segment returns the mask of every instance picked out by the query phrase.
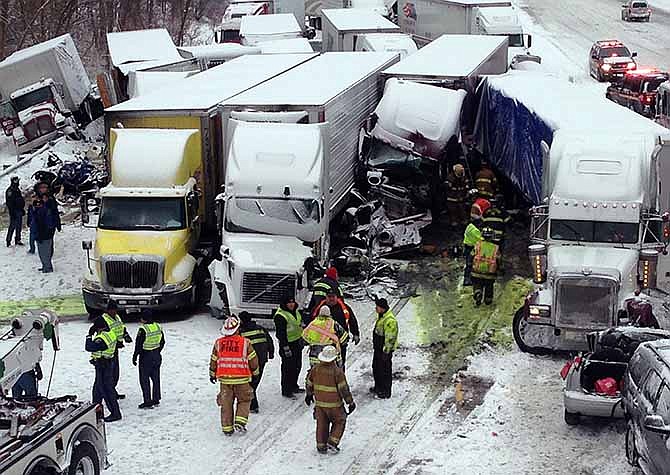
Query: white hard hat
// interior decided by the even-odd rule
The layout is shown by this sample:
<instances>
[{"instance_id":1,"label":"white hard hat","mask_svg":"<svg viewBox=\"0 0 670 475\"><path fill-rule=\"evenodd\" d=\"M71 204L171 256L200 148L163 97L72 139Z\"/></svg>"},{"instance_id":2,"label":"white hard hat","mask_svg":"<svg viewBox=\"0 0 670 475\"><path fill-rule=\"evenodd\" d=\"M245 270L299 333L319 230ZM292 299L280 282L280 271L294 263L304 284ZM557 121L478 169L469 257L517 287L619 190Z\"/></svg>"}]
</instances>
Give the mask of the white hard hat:
<instances>
[{"instance_id":1,"label":"white hard hat","mask_svg":"<svg viewBox=\"0 0 670 475\"><path fill-rule=\"evenodd\" d=\"M326 362L326 363L334 361L339 355L338 351L333 345L329 345L322 350L318 356L319 361Z\"/></svg>"},{"instance_id":2,"label":"white hard hat","mask_svg":"<svg viewBox=\"0 0 670 475\"><path fill-rule=\"evenodd\" d=\"M225 320L221 328L221 333L223 336L227 336L234 335L238 331L240 324L239 318L235 316L231 316Z\"/></svg>"},{"instance_id":3,"label":"white hard hat","mask_svg":"<svg viewBox=\"0 0 670 475\"><path fill-rule=\"evenodd\" d=\"M320 317L321 315L330 317L331 316L331 312L329 307L325 305L324 305L320 308L319 313Z\"/></svg>"}]
</instances>

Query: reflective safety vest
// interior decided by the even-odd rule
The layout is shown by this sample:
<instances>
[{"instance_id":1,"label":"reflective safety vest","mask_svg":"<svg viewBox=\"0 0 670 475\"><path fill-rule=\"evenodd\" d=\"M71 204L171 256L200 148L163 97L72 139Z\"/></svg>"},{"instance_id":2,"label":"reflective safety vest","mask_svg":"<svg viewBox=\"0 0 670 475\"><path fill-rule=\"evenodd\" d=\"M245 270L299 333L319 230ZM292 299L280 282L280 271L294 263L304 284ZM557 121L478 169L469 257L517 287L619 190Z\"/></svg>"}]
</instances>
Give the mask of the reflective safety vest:
<instances>
[{"instance_id":1,"label":"reflective safety vest","mask_svg":"<svg viewBox=\"0 0 670 475\"><path fill-rule=\"evenodd\" d=\"M322 318L318 317L308 325L303 332L303 338L310 346L315 345L325 346L330 345L334 345L340 352L340 340L335 331L335 321L329 317Z\"/></svg>"},{"instance_id":2,"label":"reflective safety vest","mask_svg":"<svg viewBox=\"0 0 670 475\"><path fill-rule=\"evenodd\" d=\"M329 291L335 291L340 297L340 290L338 285L333 285L328 281L324 279L319 279L314 285L314 291L313 293L315 296L326 297Z\"/></svg>"},{"instance_id":3,"label":"reflective safety vest","mask_svg":"<svg viewBox=\"0 0 670 475\"><path fill-rule=\"evenodd\" d=\"M249 341L245 338L239 335L220 337L216 342L217 352L217 361L216 378L250 378L252 374L250 369L248 360L249 348Z\"/></svg>"},{"instance_id":4,"label":"reflective safety vest","mask_svg":"<svg viewBox=\"0 0 670 475\"><path fill-rule=\"evenodd\" d=\"M382 316L377 319L373 332L373 339L379 339L381 345L383 345L383 351L389 353L396 350L398 346L398 328L397 319L393 313L389 308Z\"/></svg>"},{"instance_id":5,"label":"reflective safety vest","mask_svg":"<svg viewBox=\"0 0 670 475\"><path fill-rule=\"evenodd\" d=\"M295 316L288 311L279 308L275 313L281 316L286 320L287 326L287 339L289 343L299 340L302 336L302 332L303 333L301 324L302 322L302 318L300 313L296 308Z\"/></svg>"},{"instance_id":6,"label":"reflective safety vest","mask_svg":"<svg viewBox=\"0 0 670 475\"><path fill-rule=\"evenodd\" d=\"M498 246L497 245L487 241L480 241L475 245L472 272L473 276L478 277L488 277L495 276L497 269Z\"/></svg>"},{"instance_id":7,"label":"reflective safety vest","mask_svg":"<svg viewBox=\"0 0 670 475\"><path fill-rule=\"evenodd\" d=\"M350 316L350 312L342 299L338 297L338 303L343 312L347 326L347 331L348 329L349 322ZM326 303L325 299L316 306L312 314L315 319L319 315L319 311Z\"/></svg>"},{"instance_id":8,"label":"reflective safety vest","mask_svg":"<svg viewBox=\"0 0 670 475\"><path fill-rule=\"evenodd\" d=\"M481 232L479 228L475 225L473 223L469 223L465 231L464 235L463 244L466 246L474 247L478 242L482 240Z\"/></svg>"},{"instance_id":9,"label":"reflective safety vest","mask_svg":"<svg viewBox=\"0 0 670 475\"><path fill-rule=\"evenodd\" d=\"M265 333L262 329L257 329L248 331L244 332L241 332L241 336L246 338L254 345L258 344L267 343L267 339Z\"/></svg>"},{"instance_id":10,"label":"reflective safety vest","mask_svg":"<svg viewBox=\"0 0 670 475\"><path fill-rule=\"evenodd\" d=\"M160 343L163 335L162 330L159 324L154 322L155 323L142 324L141 327L145 333L145 339L143 345L143 350L148 351L152 351L160 348Z\"/></svg>"},{"instance_id":11,"label":"reflective safety vest","mask_svg":"<svg viewBox=\"0 0 670 475\"><path fill-rule=\"evenodd\" d=\"M123 341L123 337L125 332L125 326L118 313L114 318L107 314L103 314L103 317L108 326L110 330L115 336L117 342Z\"/></svg>"},{"instance_id":12,"label":"reflective safety vest","mask_svg":"<svg viewBox=\"0 0 670 475\"><path fill-rule=\"evenodd\" d=\"M114 333L110 330L111 331L99 332L93 336L92 340L100 339L104 342L107 348L101 351L96 351L92 353L92 358L95 359L109 359L113 358L116 350L116 337Z\"/></svg>"}]
</instances>

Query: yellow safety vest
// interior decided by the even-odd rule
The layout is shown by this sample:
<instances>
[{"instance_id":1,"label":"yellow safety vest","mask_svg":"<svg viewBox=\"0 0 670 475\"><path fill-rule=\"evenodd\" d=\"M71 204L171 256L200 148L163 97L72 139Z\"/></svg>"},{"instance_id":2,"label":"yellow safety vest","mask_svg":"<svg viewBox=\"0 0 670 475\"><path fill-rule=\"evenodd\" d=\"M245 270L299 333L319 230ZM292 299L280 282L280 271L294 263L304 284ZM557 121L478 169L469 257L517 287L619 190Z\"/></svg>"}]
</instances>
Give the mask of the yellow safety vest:
<instances>
[{"instance_id":1,"label":"yellow safety vest","mask_svg":"<svg viewBox=\"0 0 670 475\"><path fill-rule=\"evenodd\" d=\"M498 245L485 241L481 241L476 244L474 251L474 255L472 271L472 275L475 277L491 278L495 276L497 269L497 265Z\"/></svg>"},{"instance_id":2,"label":"yellow safety vest","mask_svg":"<svg viewBox=\"0 0 670 475\"><path fill-rule=\"evenodd\" d=\"M116 336L111 330L109 331L96 333L93 337L93 340L100 339L106 344L107 348L101 351L96 351L92 353L92 358L95 359L109 359L113 358L116 348Z\"/></svg>"},{"instance_id":3,"label":"yellow safety vest","mask_svg":"<svg viewBox=\"0 0 670 475\"><path fill-rule=\"evenodd\" d=\"M161 327L159 324L154 322L155 323L142 324L141 327L145 333L145 339L143 345L143 350L148 351L152 351L160 348L160 343L163 335Z\"/></svg>"},{"instance_id":4,"label":"yellow safety vest","mask_svg":"<svg viewBox=\"0 0 670 475\"><path fill-rule=\"evenodd\" d=\"M280 315L286 320L287 326L287 339L289 343L299 340L302 336L302 325L301 327L302 318L300 312L296 310L295 316L289 312L284 310L280 308L276 311L276 315Z\"/></svg>"},{"instance_id":5,"label":"yellow safety vest","mask_svg":"<svg viewBox=\"0 0 670 475\"><path fill-rule=\"evenodd\" d=\"M125 332L125 326L118 313L114 318L107 314L103 314L103 317L108 326L110 330L115 336L117 342L123 341L123 337Z\"/></svg>"}]
</instances>

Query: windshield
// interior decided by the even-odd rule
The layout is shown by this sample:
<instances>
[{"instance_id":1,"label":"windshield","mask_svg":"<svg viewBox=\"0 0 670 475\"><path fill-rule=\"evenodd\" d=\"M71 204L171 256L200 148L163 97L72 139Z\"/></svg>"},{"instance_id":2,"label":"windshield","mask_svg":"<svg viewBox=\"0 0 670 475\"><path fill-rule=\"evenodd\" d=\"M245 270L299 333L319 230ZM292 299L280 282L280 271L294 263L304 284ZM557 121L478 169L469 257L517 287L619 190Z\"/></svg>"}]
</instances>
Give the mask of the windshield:
<instances>
[{"instance_id":1,"label":"windshield","mask_svg":"<svg viewBox=\"0 0 670 475\"><path fill-rule=\"evenodd\" d=\"M524 39L522 34L512 34L508 35L508 46L511 47L523 47L524 45Z\"/></svg>"},{"instance_id":2,"label":"windshield","mask_svg":"<svg viewBox=\"0 0 670 475\"><path fill-rule=\"evenodd\" d=\"M316 241L320 235L320 215L319 206L317 200L275 198L231 198L227 204L225 214L225 231L240 233L256 233L295 236L304 241L311 242Z\"/></svg>"},{"instance_id":3,"label":"windshield","mask_svg":"<svg viewBox=\"0 0 670 475\"><path fill-rule=\"evenodd\" d=\"M100 229L119 230L155 230L159 231L184 229L186 225L185 203L183 198L142 198L108 197L102 200L101 210L98 225Z\"/></svg>"},{"instance_id":4,"label":"windshield","mask_svg":"<svg viewBox=\"0 0 670 475\"><path fill-rule=\"evenodd\" d=\"M408 152L397 149L392 147L381 140L373 139L371 144L371 148L368 157L368 166L374 168L387 168L398 167L419 170L421 163L421 158Z\"/></svg>"},{"instance_id":5,"label":"windshield","mask_svg":"<svg viewBox=\"0 0 670 475\"><path fill-rule=\"evenodd\" d=\"M657 78L647 81L644 82L644 84L643 91L648 93L655 92L662 83L668 80L669 79L665 78L661 77L662 78Z\"/></svg>"},{"instance_id":6,"label":"windshield","mask_svg":"<svg viewBox=\"0 0 670 475\"><path fill-rule=\"evenodd\" d=\"M633 223L608 222L596 221L563 220L553 219L550 224L551 226L551 238L569 241L633 244L638 242L639 230L639 223Z\"/></svg>"},{"instance_id":7,"label":"windshield","mask_svg":"<svg viewBox=\"0 0 670 475\"><path fill-rule=\"evenodd\" d=\"M647 3L645 2L633 2L632 7L633 8L647 8Z\"/></svg>"},{"instance_id":8,"label":"windshield","mask_svg":"<svg viewBox=\"0 0 670 475\"><path fill-rule=\"evenodd\" d=\"M627 47L620 47L601 48L600 53L600 58L616 57L630 57L630 52Z\"/></svg>"},{"instance_id":9,"label":"windshield","mask_svg":"<svg viewBox=\"0 0 670 475\"><path fill-rule=\"evenodd\" d=\"M613 314L613 303L617 292L614 282L607 279L589 277L577 278L565 277L558 280L556 297L557 315L557 321L560 325L581 328L594 328L598 329L610 326ZM583 304L588 301L588 305Z\"/></svg>"},{"instance_id":10,"label":"windshield","mask_svg":"<svg viewBox=\"0 0 670 475\"><path fill-rule=\"evenodd\" d=\"M17 111L22 111L39 104L53 101L52 89L48 87L43 87L22 96L20 96L12 100L14 106Z\"/></svg>"}]
</instances>

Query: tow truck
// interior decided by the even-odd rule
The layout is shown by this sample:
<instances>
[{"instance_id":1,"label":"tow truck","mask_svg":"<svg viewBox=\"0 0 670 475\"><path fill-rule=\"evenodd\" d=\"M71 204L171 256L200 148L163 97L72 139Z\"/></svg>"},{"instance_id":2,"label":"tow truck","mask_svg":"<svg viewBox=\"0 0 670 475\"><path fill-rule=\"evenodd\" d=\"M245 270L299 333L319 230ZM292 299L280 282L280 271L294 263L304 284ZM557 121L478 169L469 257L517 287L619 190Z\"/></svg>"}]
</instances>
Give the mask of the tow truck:
<instances>
[{"instance_id":1,"label":"tow truck","mask_svg":"<svg viewBox=\"0 0 670 475\"><path fill-rule=\"evenodd\" d=\"M635 59L637 52L631 52L620 40L604 40L602 41L596 41L591 47L589 61L589 71L590 75L600 82L623 76L625 72L635 70L637 66Z\"/></svg>"},{"instance_id":2,"label":"tow truck","mask_svg":"<svg viewBox=\"0 0 670 475\"><path fill-rule=\"evenodd\" d=\"M77 401L76 396L70 395L54 398L39 395L35 397L13 398L9 396L10 390L23 374L34 369L41 360L45 340L51 342L54 352L60 349L58 333L58 317L48 310L26 311L19 317L14 318L8 331L0 334L0 390L0 475L97 475L108 466L106 436L102 406L87 402Z\"/></svg>"},{"instance_id":3,"label":"tow truck","mask_svg":"<svg viewBox=\"0 0 670 475\"><path fill-rule=\"evenodd\" d=\"M606 93L607 98L644 116L653 119L656 114L656 97L659 86L670 78L669 74L654 68L652 69L639 69L626 73L620 81L614 82L607 88Z\"/></svg>"}]
</instances>

